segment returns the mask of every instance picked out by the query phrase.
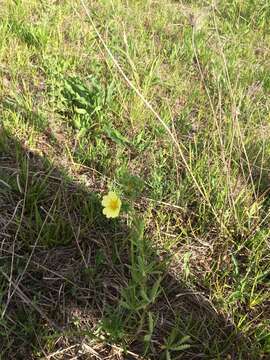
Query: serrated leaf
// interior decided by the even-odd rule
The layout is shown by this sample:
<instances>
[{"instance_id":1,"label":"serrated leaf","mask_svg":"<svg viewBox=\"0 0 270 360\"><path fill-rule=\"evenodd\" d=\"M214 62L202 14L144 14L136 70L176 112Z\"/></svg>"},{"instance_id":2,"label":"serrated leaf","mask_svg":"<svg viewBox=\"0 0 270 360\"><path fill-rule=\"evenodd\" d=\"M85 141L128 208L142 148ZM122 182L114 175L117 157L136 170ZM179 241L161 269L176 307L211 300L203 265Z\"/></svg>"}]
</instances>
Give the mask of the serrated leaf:
<instances>
[{"instance_id":1,"label":"serrated leaf","mask_svg":"<svg viewBox=\"0 0 270 360\"><path fill-rule=\"evenodd\" d=\"M76 101L83 105L88 106L89 106L89 100L86 100L87 95L84 96L84 97L78 94L76 94Z\"/></svg>"},{"instance_id":2,"label":"serrated leaf","mask_svg":"<svg viewBox=\"0 0 270 360\"><path fill-rule=\"evenodd\" d=\"M159 292L160 288L160 286L161 278L159 278L155 283L152 288L150 293L151 301L152 303L155 300Z\"/></svg>"},{"instance_id":3,"label":"serrated leaf","mask_svg":"<svg viewBox=\"0 0 270 360\"><path fill-rule=\"evenodd\" d=\"M129 310L133 310L132 309L127 302L123 301L120 301L120 305L125 308Z\"/></svg>"},{"instance_id":4,"label":"serrated leaf","mask_svg":"<svg viewBox=\"0 0 270 360\"><path fill-rule=\"evenodd\" d=\"M234 265L234 269L235 275L239 275L239 270L238 263L236 257L232 254L231 258L232 256L232 261Z\"/></svg>"},{"instance_id":5,"label":"serrated leaf","mask_svg":"<svg viewBox=\"0 0 270 360\"><path fill-rule=\"evenodd\" d=\"M113 82L108 86L107 90L107 94L106 97L107 103L110 102L113 97L114 87L114 82Z\"/></svg>"},{"instance_id":6,"label":"serrated leaf","mask_svg":"<svg viewBox=\"0 0 270 360\"><path fill-rule=\"evenodd\" d=\"M150 313L149 311L148 316L149 331L152 335L154 328L154 322L153 317L151 311Z\"/></svg>"},{"instance_id":7,"label":"serrated leaf","mask_svg":"<svg viewBox=\"0 0 270 360\"><path fill-rule=\"evenodd\" d=\"M142 279L143 279L142 275L139 271L135 269L131 269L132 277L132 278L137 284L141 283Z\"/></svg>"},{"instance_id":8,"label":"serrated leaf","mask_svg":"<svg viewBox=\"0 0 270 360\"><path fill-rule=\"evenodd\" d=\"M76 107L75 109L74 109L77 114L82 114L80 115L87 114L87 110L85 109Z\"/></svg>"},{"instance_id":9,"label":"serrated leaf","mask_svg":"<svg viewBox=\"0 0 270 360\"><path fill-rule=\"evenodd\" d=\"M182 338L179 342L179 344L182 344L190 340L190 336L188 335L187 335L183 337Z\"/></svg>"},{"instance_id":10,"label":"serrated leaf","mask_svg":"<svg viewBox=\"0 0 270 360\"><path fill-rule=\"evenodd\" d=\"M70 94L75 95L76 94L71 85L66 81L65 84L65 88Z\"/></svg>"},{"instance_id":11,"label":"serrated leaf","mask_svg":"<svg viewBox=\"0 0 270 360\"><path fill-rule=\"evenodd\" d=\"M82 128L82 124L80 120L78 118L74 118L76 119L73 119L73 124L75 128L80 130Z\"/></svg>"},{"instance_id":12,"label":"serrated leaf","mask_svg":"<svg viewBox=\"0 0 270 360\"><path fill-rule=\"evenodd\" d=\"M148 297L146 293L142 288L141 291L140 290L142 298L148 303L150 303L150 299Z\"/></svg>"},{"instance_id":13,"label":"serrated leaf","mask_svg":"<svg viewBox=\"0 0 270 360\"><path fill-rule=\"evenodd\" d=\"M182 345L170 347L170 350L173 351L181 351L187 349L191 347L191 345L187 344L182 344Z\"/></svg>"},{"instance_id":14,"label":"serrated leaf","mask_svg":"<svg viewBox=\"0 0 270 360\"><path fill-rule=\"evenodd\" d=\"M128 140L128 139L121 134L117 129L113 128L108 125L104 125L103 130L105 133L111 140L120 145L125 145L130 142Z\"/></svg>"},{"instance_id":15,"label":"serrated leaf","mask_svg":"<svg viewBox=\"0 0 270 360\"><path fill-rule=\"evenodd\" d=\"M178 334L178 332L176 328L173 328L169 336L168 341L169 344L173 344L175 341Z\"/></svg>"},{"instance_id":16,"label":"serrated leaf","mask_svg":"<svg viewBox=\"0 0 270 360\"><path fill-rule=\"evenodd\" d=\"M144 336L144 341L146 342L150 342L151 338L151 336L152 335L148 334Z\"/></svg>"},{"instance_id":17,"label":"serrated leaf","mask_svg":"<svg viewBox=\"0 0 270 360\"><path fill-rule=\"evenodd\" d=\"M35 204L35 221L38 226L40 226L42 224L42 220L40 214L40 212L39 212L37 204Z\"/></svg>"}]
</instances>

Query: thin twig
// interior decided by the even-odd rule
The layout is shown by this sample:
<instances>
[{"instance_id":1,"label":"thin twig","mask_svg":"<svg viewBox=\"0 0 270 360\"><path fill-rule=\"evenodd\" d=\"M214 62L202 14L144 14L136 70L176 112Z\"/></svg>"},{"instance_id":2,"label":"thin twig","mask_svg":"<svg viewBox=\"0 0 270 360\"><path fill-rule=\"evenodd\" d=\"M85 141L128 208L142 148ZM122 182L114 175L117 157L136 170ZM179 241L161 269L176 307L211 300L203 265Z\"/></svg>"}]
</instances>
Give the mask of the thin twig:
<instances>
[{"instance_id":1,"label":"thin twig","mask_svg":"<svg viewBox=\"0 0 270 360\"><path fill-rule=\"evenodd\" d=\"M1 316L4 317L6 310L12 296L11 291L11 287L13 274L14 262L14 258L15 246L21 227L23 219L26 201L27 193L28 189L29 171L29 159L27 156L27 161L26 180L25 185L23 202L20 219L15 235L12 245L12 253L10 270L9 281L9 285L7 298L7 302ZM16 211L18 204L15 209L15 211Z\"/></svg>"},{"instance_id":2,"label":"thin twig","mask_svg":"<svg viewBox=\"0 0 270 360\"><path fill-rule=\"evenodd\" d=\"M19 288L18 284L15 284L4 271L0 268L0 270L2 274L9 283L14 287L14 291L16 291L18 295L27 305L32 307L33 308L40 314L43 319L47 321L48 324L53 327L59 330L60 330L60 327L55 324L52 320L48 318L46 314L35 304L29 299L27 295L25 295L23 291Z\"/></svg>"},{"instance_id":3,"label":"thin twig","mask_svg":"<svg viewBox=\"0 0 270 360\"><path fill-rule=\"evenodd\" d=\"M49 210L48 213L45 218L37 237L35 242L32 248L32 250L28 258L25 266L23 270L20 275L18 275L13 291L8 298L4 309L2 313L2 319L8 307L12 297L16 291L16 290L23 278L25 274L30 263L40 238L44 227L47 222L50 213L53 207L59 192L59 190L58 190Z\"/></svg>"},{"instance_id":4,"label":"thin twig","mask_svg":"<svg viewBox=\"0 0 270 360\"><path fill-rule=\"evenodd\" d=\"M77 347L79 345L74 345L70 346L64 349L56 351L55 352L45 356L46 357L41 358L41 360L48 360L54 357L55 356L66 353L68 351Z\"/></svg>"}]
</instances>

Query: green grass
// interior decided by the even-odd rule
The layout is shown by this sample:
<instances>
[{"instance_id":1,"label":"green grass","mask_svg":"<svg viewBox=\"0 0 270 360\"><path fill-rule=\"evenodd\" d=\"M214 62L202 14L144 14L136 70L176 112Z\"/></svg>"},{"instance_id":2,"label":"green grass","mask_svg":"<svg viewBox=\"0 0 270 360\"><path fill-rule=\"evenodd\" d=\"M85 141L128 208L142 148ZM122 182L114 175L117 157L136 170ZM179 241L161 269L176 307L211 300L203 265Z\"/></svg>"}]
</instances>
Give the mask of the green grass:
<instances>
[{"instance_id":1,"label":"green grass","mask_svg":"<svg viewBox=\"0 0 270 360\"><path fill-rule=\"evenodd\" d=\"M106 0L86 2L90 19L81 1L2 1L0 29L0 302L0 359L66 359L71 358L92 359L266 359L270 357L270 342L269 181L270 157L269 127L270 101L269 43L270 39L269 7L265 1L228 0L219 2L199 1ZM101 198L110 189L117 191L124 203L120 218L109 220L102 215ZM141 96L127 83L113 61L119 65ZM150 103L163 120L163 125L142 98ZM108 46L114 58L110 57L102 41Z\"/></svg>"}]
</instances>

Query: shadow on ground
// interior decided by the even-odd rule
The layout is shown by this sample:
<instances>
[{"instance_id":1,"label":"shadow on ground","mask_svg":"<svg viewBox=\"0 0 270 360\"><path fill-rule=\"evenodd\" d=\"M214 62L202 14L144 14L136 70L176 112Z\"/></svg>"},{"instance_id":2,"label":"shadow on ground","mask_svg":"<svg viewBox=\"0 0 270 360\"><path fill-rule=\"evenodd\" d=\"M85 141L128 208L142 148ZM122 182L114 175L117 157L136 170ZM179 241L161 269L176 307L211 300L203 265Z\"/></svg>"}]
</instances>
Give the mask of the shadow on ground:
<instances>
[{"instance_id":1,"label":"shadow on ground","mask_svg":"<svg viewBox=\"0 0 270 360\"><path fill-rule=\"evenodd\" d=\"M0 287L1 304L0 337L0 352L3 359L129 359L142 358L145 350L150 311L155 322L148 348L149 356L144 358L159 359L166 358L164 339L189 335L189 348L170 352L171 359L246 359L255 357L249 353L250 343L222 316L215 311L200 293L195 293L169 273L162 276L162 290L154 303L150 304L141 315L137 316L120 304L121 295L128 286L130 279L130 249L129 230L124 220L110 221L102 217L99 197L91 190L70 179L63 169L57 169L49 160L36 155L24 148L2 128L0 138ZM148 237L147 243L152 249L150 255L162 264L153 245ZM154 283L154 275L148 284ZM110 345L113 341L118 343L114 346Z\"/></svg>"}]
</instances>

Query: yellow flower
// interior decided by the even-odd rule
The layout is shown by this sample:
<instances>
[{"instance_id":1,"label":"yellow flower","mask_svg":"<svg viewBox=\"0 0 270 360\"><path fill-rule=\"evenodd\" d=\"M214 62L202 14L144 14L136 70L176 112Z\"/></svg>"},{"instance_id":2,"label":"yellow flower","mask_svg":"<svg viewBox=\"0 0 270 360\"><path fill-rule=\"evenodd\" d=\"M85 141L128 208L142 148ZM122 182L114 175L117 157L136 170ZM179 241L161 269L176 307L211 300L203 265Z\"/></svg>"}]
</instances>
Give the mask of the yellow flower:
<instances>
[{"instance_id":1,"label":"yellow flower","mask_svg":"<svg viewBox=\"0 0 270 360\"><path fill-rule=\"evenodd\" d=\"M121 201L117 194L111 191L108 194L108 195L103 196L102 203L103 208L104 206L103 213L107 218L115 218L119 216L119 214L121 206Z\"/></svg>"}]
</instances>

